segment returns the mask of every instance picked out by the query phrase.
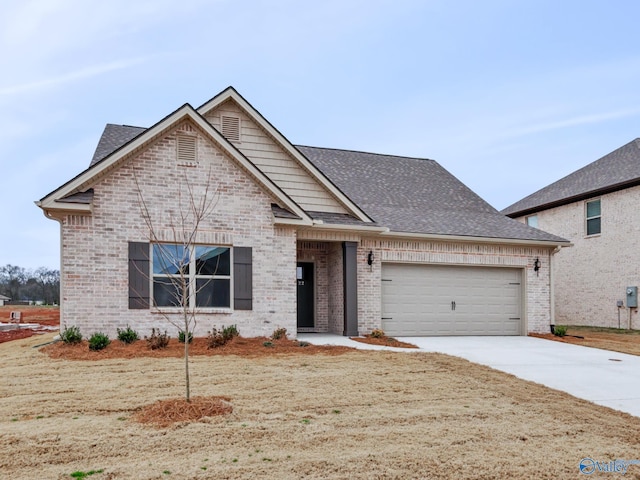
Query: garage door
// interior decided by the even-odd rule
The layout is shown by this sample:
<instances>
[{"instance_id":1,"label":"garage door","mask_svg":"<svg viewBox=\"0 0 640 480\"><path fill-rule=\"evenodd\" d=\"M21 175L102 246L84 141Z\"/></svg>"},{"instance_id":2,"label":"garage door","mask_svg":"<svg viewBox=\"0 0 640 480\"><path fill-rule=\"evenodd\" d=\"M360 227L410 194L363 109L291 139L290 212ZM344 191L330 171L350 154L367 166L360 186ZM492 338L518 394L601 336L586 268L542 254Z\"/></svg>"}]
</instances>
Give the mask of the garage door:
<instances>
[{"instance_id":1,"label":"garage door","mask_svg":"<svg viewBox=\"0 0 640 480\"><path fill-rule=\"evenodd\" d=\"M388 335L401 336L474 335L519 335L523 333L521 270L510 268L480 267L464 267L428 265L382 264L382 328Z\"/></svg>"}]
</instances>

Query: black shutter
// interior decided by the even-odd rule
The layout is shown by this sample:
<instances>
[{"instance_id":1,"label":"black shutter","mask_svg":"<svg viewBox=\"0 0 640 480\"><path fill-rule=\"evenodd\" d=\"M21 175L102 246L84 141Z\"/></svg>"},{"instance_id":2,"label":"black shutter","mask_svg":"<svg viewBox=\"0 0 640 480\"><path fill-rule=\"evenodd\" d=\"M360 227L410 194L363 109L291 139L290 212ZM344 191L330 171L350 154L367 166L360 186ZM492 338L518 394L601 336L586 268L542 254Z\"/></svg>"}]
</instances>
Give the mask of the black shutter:
<instances>
[{"instance_id":1,"label":"black shutter","mask_svg":"<svg viewBox=\"0 0 640 480\"><path fill-rule=\"evenodd\" d=\"M252 310L252 247L235 247L233 251L234 259L234 309L239 310Z\"/></svg>"},{"instance_id":2,"label":"black shutter","mask_svg":"<svg viewBox=\"0 0 640 480\"><path fill-rule=\"evenodd\" d=\"M128 252L129 258L128 266L129 270L129 309L150 309L150 266L150 248L149 243L137 242L129 242L129 248Z\"/></svg>"}]
</instances>

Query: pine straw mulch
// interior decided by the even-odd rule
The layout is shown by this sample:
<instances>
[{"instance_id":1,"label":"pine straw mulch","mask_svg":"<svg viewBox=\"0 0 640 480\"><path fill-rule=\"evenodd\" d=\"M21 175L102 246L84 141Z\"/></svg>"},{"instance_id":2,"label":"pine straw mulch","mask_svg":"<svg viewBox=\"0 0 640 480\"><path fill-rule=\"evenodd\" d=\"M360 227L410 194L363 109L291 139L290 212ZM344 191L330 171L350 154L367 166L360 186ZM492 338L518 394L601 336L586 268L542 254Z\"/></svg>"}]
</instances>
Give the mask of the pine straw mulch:
<instances>
[{"instance_id":1,"label":"pine straw mulch","mask_svg":"<svg viewBox=\"0 0 640 480\"><path fill-rule=\"evenodd\" d=\"M384 336L382 337L373 337L369 335L365 335L364 337L350 337L351 340L357 341L363 343L375 345L392 347L405 348L419 348L415 345L410 343L400 341L393 337Z\"/></svg>"},{"instance_id":2,"label":"pine straw mulch","mask_svg":"<svg viewBox=\"0 0 640 480\"><path fill-rule=\"evenodd\" d=\"M177 423L198 421L208 417L230 414L233 410L229 397L219 396L211 397L192 397L188 403L185 398L161 400L142 408L133 415L133 419L140 423L161 428L165 428Z\"/></svg>"},{"instance_id":3,"label":"pine straw mulch","mask_svg":"<svg viewBox=\"0 0 640 480\"><path fill-rule=\"evenodd\" d=\"M189 356L234 355L253 358L258 357L278 355L322 354L327 355L339 355L355 350L349 347L305 344L296 340L284 339L275 340L265 337L246 338L242 337L236 337L223 346L212 348L207 348L207 338L194 338L189 348ZM69 345L59 342L44 347L40 350L53 359L82 360L127 359L144 357L165 358L179 358L184 356L184 344L172 337L167 348L151 350L145 340L139 340L131 344L126 344L118 340L113 340L105 349L98 351L90 351L86 339L75 345Z\"/></svg>"}]
</instances>

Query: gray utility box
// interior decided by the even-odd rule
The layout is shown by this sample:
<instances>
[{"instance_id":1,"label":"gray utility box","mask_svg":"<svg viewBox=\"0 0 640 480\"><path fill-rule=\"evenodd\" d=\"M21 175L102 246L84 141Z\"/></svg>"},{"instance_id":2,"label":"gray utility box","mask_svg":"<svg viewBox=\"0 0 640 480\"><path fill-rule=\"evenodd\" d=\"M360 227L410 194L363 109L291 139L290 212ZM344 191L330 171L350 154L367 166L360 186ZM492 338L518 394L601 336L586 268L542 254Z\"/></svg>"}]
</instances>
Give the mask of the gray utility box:
<instances>
[{"instance_id":1,"label":"gray utility box","mask_svg":"<svg viewBox=\"0 0 640 480\"><path fill-rule=\"evenodd\" d=\"M630 308L637 308L638 306L638 287L636 286L630 286L626 288L626 293L627 307Z\"/></svg>"}]
</instances>

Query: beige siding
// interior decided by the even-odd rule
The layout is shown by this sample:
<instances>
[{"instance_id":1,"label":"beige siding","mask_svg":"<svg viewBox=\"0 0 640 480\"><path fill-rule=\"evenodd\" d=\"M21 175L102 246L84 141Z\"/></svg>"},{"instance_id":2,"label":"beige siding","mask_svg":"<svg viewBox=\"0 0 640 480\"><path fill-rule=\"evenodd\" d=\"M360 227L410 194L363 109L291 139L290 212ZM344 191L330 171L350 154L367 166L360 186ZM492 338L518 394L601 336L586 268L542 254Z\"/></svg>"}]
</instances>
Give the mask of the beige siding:
<instances>
[{"instance_id":1,"label":"beige siding","mask_svg":"<svg viewBox=\"0 0 640 480\"><path fill-rule=\"evenodd\" d=\"M618 315L620 315L620 326L627 329L630 319L633 328L640 329L640 318L637 309L618 308L615 303L620 300L626 301L626 286L640 286L640 225L637 220L638 207L640 203L640 187L634 187L598 197L601 201L602 227L601 234L587 237L585 223L585 201L575 202L538 213L538 228L570 240L574 246L561 249L554 257L554 292L556 324L584 325L618 327Z\"/></svg>"},{"instance_id":2,"label":"beige siding","mask_svg":"<svg viewBox=\"0 0 640 480\"><path fill-rule=\"evenodd\" d=\"M239 117L241 122L241 140L234 145L274 182L305 210L338 213L348 213L338 200L308 173L261 128L232 101L227 101L207 114L206 118L215 128L220 129L220 115L231 115Z\"/></svg>"}]
</instances>

